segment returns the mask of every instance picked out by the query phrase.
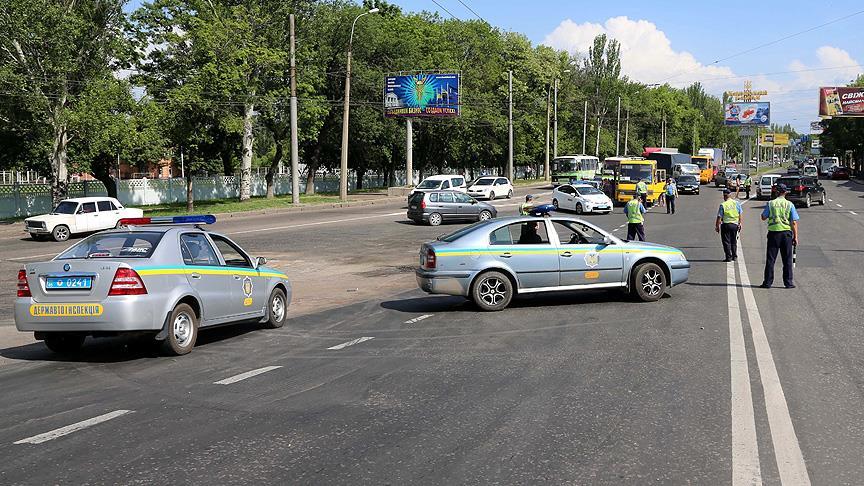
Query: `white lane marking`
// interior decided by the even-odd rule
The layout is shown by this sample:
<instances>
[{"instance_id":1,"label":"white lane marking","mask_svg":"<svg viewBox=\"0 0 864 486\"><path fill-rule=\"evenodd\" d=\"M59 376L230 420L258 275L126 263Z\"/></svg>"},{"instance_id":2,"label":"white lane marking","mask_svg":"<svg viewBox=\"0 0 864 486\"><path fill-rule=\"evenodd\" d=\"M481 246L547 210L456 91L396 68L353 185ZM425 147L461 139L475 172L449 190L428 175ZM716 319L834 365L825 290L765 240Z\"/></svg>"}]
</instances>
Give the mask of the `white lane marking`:
<instances>
[{"instance_id":1,"label":"white lane marking","mask_svg":"<svg viewBox=\"0 0 864 486\"><path fill-rule=\"evenodd\" d=\"M340 350L350 346L374 339L374 337L362 337L338 345L327 348L329 350Z\"/></svg>"},{"instance_id":2,"label":"white lane marking","mask_svg":"<svg viewBox=\"0 0 864 486\"><path fill-rule=\"evenodd\" d=\"M837 203L836 206L842 208L843 206L841 204Z\"/></svg>"},{"instance_id":3,"label":"white lane marking","mask_svg":"<svg viewBox=\"0 0 864 486\"><path fill-rule=\"evenodd\" d=\"M731 382L732 446L732 462L733 486L762 484L754 411L750 384L749 369L742 324L740 303L738 297L734 263L727 263L727 294L730 342Z\"/></svg>"},{"instance_id":4,"label":"white lane marking","mask_svg":"<svg viewBox=\"0 0 864 486\"><path fill-rule=\"evenodd\" d=\"M10 258L7 260L24 260L43 257L48 256L55 256L63 250L59 250L61 251L50 253L42 254L19 257Z\"/></svg>"},{"instance_id":5,"label":"white lane marking","mask_svg":"<svg viewBox=\"0 0 864 486\"><path fill-rule=\"evenodd\" d=\"M117 410L112 412L108 413L63 427L41 434L27 438L14 442L14 444L38 444L58 438L118 417L130 413L134 412L130 410Z\"/></svg>"},{"instance_id":6,"label":"white lane marking","mask_svg":"<svg viewBox=\"0 0 864 486\"><path fill-rule=\"evenodd\" d=\"M833 199L829 199L831 198L827 199L830 201L828 202L833 202Z\"/></svg>"},{"instance_id":7,"label":"white lane marking","mask_svg":"<svg viewBox=\"0 0 864 486\"><path fill-rule=\"evenodd\" d=\"M791 417L767 337L751 286L745 262L743 249L739 247L738 265L752 338L764 395L766 410L781 484L798 485L810 485L810 480Z\"/></svg>"},{"instance_id":8,"label":"white lane marking","mask_svg":"<svg viewBox=\"0 0 864 486\"><path fill-rule=\"evenodd\" d=\"M232 235L245 234L269 231L274 231L287 229L323 225L355 221L360 220L386 217L390 217L398 215L405 215L407 211L402 211L398 212L358 217L340 219L306 223L265 228L232 232L226 234Z\"/></svg>"},{"instance_id":9,"label":"white lane marking","mask_svg":"<svg viewBox=\"0 0 864 486\"><path fill-rule=\"evenodd\" d=\"M258 375L281 368L283 366L269 366L249 371L232 376L219 381L214 382L214 384L221 385L227 385L235 383Z\"/></svg>"},{"instance_id":10,"label":"white lane marking","mask_svg":"<svg viewBox=\"0 0 864 486\"><path fill-rule=\"evenodd\" d=\"M857 213L853 211L850 210L849 213L853 215L857 215Z\"/></svg>"},{"instance_id":11,"label":"white lane marking","mask_svg":"<svg viewBox=\"0 0 864 486\"><path fill-rule=\"evenodd\" d=\"M433 316L432 314L425 314L427 315L422 315L412 319L405 321L405 324L413 324L429 318Z\"/></svg>"}]
</instances>

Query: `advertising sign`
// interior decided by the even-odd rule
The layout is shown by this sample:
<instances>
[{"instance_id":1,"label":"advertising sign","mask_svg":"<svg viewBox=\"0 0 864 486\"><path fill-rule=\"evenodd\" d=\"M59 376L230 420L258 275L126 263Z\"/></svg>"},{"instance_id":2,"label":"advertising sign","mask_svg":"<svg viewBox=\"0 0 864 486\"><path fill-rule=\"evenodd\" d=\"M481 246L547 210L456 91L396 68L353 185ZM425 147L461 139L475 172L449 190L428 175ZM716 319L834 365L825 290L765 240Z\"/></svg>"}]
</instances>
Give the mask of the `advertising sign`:
<instances>
[{"instance_id":1,"label":"advertising sign","mask_svg":"<svg viewBox=\"0 0 864 486\"><path fill-rule=\"evenodd\" d=\"M822 148L821 147L821 141L817 138L815 138L811 140L811 148L816 149Z\"/></svg>"},{"instance_id":2,"label":"advertising sign","mask_svg":"<svg viewBox=\"0 0 864 486\"><path fill-rule=\"evenodd\" d=\"M384 97L384 113L386 117L430 117L434 118L447 117L456 117L460 115L459 95L460 85L460 74L420 74L389 76L385 78Z\"/></svg>"},{"instance_id":3,"label":"advertising sign","mask_svg":"<svg viewBox=\"0 0 864 486\"><path fill-rule=\"evenodd\" d=\"M824 130L821 125L821 121L815 121L810 123L810 133L813 134L819 134L823 133Z\"/></svg>"},{"instance_id":4,"label":"advertising sign","mask_svg":"<svg viewBox=\"0 0 864 486\"><path fill-rule=\"evenodd\" d=\"M764 133L760 137L759 145L763 147L774 147L774 133Z\"/></svg>"},{"instance_id":5,"label":"advertising sign","mask_svg":"<svg viewBox=\"0 0 864 486\"><path fill-rule=\"evenodd\" d=\"M864 88L856 87L820 87L819 106L819 115L827 117L859 117L864 116Z\"/></svg>"},{"instance_id":6,"label":"advertising sign","mask_svg":"<svg viewBox=\"0 0 864 486\"><path fill-rule=\"evenodd\" d=\"M742 102L740 103L727 103L724 107L724 124L728 126L768 126L770 123L770 102Z\"/></svg>"},{"instance_id":7,"label":"advertising sign","mask_svg":"<svg viewBox=\"0 0 864 486\"><path fill-rule=\"evenodd\" d=\"M790 140L788 134L775 133L773 139L773 143L775 147L782 147L789 146Z\"/></svg>"}]
</instances>

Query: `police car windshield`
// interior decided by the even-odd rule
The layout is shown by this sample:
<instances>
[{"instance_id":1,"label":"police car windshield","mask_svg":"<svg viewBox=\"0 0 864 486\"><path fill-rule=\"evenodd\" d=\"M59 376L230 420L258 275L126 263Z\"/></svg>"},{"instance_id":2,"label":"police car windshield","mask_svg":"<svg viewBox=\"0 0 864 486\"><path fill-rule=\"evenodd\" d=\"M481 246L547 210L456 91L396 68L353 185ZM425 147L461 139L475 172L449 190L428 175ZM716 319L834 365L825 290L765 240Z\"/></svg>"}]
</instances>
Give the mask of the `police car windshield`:
<instances>
[{"instance_id":1,"label":"police car windshield","mask_svg":"<svg viewBox=\"0 0 864 486\"><path fill-rule=\"evenodd\" d=\"M116 233L103 233L94 235L83 240L58 256L57 260L85 259L126 258L149 258L164 235L162 232L118 232Z\"/></svg>"}]
</instances>

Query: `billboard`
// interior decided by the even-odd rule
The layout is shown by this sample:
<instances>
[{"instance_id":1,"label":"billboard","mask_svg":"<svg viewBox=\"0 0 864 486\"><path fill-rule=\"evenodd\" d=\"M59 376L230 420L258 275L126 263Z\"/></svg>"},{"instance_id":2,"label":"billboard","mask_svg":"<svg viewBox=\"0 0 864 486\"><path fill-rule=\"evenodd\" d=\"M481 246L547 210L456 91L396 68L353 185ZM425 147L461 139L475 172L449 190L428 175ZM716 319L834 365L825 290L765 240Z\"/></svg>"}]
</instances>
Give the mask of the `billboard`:
<instances>
[{"instance_id":1,"label":"billboard","mask_svg":"<svg viewBox=\"0 0 864 486\"><path fill-rule=\"evenodd\" d=\"M760 136L759 145L763 147L774 147L774 133L766 133L761 135Z\"/></svg>"},{"instance_id":2,"label":"billboard","mask_svg":"<svg viewBox=\"0 0 864 486\"><path fill-rule=\"evenodd\" d=\"M735 102L725 104L724 109L724 124L728 126L768 126L770 123L770 102Z\"/></svg>"},{"instance_id":3,"label":"billboard","mask_svg":"<svg viewBox=\"0 0 864 486\"><path fill-rule=\"evenodd\" d=\"M813 121L815 122L810 122L810 133L813 134L819 134L823 133L824 130L821 125L821 121Z\"/></svg>"},{"instance_id":4,"label":"billboard","mask_svg":"<svg viewBox=\"0 0 864 486\"><path fill-rule=\"evenodd\" d=\"M860 117L864 116L864 88L858 87L821 87L819 97L819 115L826 117Z\"/></svg>"},{"instance_id":5,"label":"billboard","mask_svg":"<svg viewBox=\"0 0 864 486\"><path fill-rule=\"evenodd\" d=\"M789 134L779 133L775 133L774 136L773 143L775 147L782 147L789 146L790 141Z\"/></svg>"},{"instance_id":6,"label":"billboard","mask_svg":"<svg viewBox=\"0 0 864 486\"><path fill-rule=\"evenodd\" d=\"M460 76L457 72L448 74L418 74L389 76L385 77L384 98L384 116L389 117L456 117L460 115Z\"/></svg>"}]
</instances>

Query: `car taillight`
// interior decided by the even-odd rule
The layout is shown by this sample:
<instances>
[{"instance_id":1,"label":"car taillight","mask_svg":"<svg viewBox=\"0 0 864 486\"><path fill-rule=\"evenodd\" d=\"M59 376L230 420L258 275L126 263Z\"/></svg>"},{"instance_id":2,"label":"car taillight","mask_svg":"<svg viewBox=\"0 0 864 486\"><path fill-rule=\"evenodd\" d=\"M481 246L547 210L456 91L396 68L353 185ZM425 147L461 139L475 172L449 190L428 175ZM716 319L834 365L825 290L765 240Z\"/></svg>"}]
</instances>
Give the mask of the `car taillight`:
<instances>
[{"instance_id":1,"label":"car taillight","mask_svg":"<svg viewBox=\"0 0 864 486\"><path fill-rule=\"evenodd\" d=\"M130 268L121 267L117 269L108 294L109 296L130 295L138 295L147 294L146 287L136 271Z\"/></svg>"},{"instance_id":2,"label":"car taillight","mask_svg":"<svg viewBox=\"0 0 864 486\"><path fill-rule=\"evenodd\" d=\"M798 185L796 189L797 191L802 192L805 190L805 186L803 185Z\"/></svg>"},{"instance_id":3,"label":"car taillight","mask_svg":"<svg viewBox=\"0 0 864 486\"><path fill-rule=\"evenodd\" d=\"M24 269L20 269L18 273L17 284L17 297L31 297L31 293L26 275L26 271Z\"/></svg>"},{"instance_id":4,"label":"car taillight","mask_svg":"<svg viewBox=\"0 0 864 486\"><path fill-rule=\"evenodd\" d=\"M422 200L421 201L420 208L423 209L427 208L426 207L426 205L425 198Z\"/></svg>"},{"instance_id":5,"label":"car taillight","mask_svg":"<svg viewBox=\"0 0 864 486\"><path fill-rule=\"evenodd\" d=\"M425 265L427 269L435 269L437 264L436 255L434 249L428 248L426 254Z\"/></svg>"}]
</instances>

